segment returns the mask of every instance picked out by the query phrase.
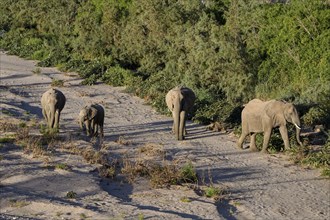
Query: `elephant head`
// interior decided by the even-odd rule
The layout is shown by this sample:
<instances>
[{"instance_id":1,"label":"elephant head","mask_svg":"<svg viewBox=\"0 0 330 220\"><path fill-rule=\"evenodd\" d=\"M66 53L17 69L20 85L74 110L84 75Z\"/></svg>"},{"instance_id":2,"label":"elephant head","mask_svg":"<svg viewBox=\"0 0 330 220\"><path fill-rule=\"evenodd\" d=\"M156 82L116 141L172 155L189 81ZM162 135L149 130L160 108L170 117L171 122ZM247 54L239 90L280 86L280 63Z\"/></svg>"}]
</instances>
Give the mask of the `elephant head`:
<instances>
[{"instance_id":1,"label":"elephant head","mask_svg":"<svg viewBox=\"0 0 330 220\"><path fill-rule=\"evenodd\" d=\"M283 101L271 100L266 104L265 109L265 113L271 120L272 118L273 126L274 127L280 126L280 131L285 144L286 149L289 145L287 135L281 133L281 128L283 129L283 133L287 133L286 126L286 122L292 123L296 128L296 139L298 143L298 144L302 146L302 143L300 139L300 133L301 129L300 125L300 121L298 113L296 109L292 103L288 103Z\"/></svg>"},{"instance_id":2,"label":"elephant head","mask_svg":"<svg viewBox=\"0 0 330 220\"><path fill-rule=\"evenodd\" d=\"M167 106L172 113L173 119L173 130L176 136L177 140L182 140L184 139L185 127L186 115L188 111L192 108L196 97L195 96L194 92L190 89L185 87L175 87L168 92L165 98Z\"/></svg>"},{"instance_id":3,"label":"elephant head","mask_svg":"<svg viewBox=\"0 0 330 220\"><path fill-rule=\"evenodd\" d=\"M79 121L80 127L83 131L87 130L87 134L89 135L90 134L91 126L91 122L93 118L94 118L96 114L96 110L95 108L91 108L91 106L86 106L80 111L79 116ZM84 123L86 123L86 126L84 126Z\"/></svg>"},{"instance_id":4,"label":"elephant head","mask_svg":"<svg viewBox=\"0 0 330 220\"><path fill-rule=\"evenodd\" d=\"M297 111L293 104L289 103L285 103L284 111L284 116L286 120L287 121L295 125L296 129L296 139L300 146L302 146L303 145L300 139L301 126L299 116Z\"/></svg>"}]
</instances>

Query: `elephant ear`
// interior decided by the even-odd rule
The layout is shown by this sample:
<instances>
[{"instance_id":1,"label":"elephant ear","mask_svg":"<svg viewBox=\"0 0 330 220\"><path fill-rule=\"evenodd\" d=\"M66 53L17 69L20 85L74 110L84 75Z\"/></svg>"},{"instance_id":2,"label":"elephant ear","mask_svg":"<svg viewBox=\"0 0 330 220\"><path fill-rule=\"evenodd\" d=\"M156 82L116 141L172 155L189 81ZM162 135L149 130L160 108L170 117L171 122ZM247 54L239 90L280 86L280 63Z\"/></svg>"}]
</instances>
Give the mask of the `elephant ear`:
<instances>
[{"instance_id":1,"label":"elephant ear","mask_svg":"<svg viewBox=\"0 0 330 220\"><path fill-rule=\"evenodd\" d=\"M265 107L265 112L268 117L272 120L274 128L280 124L284 124L286 123L282 120L285 120L283 113L284 109L284 107L281 102L274 100L272 100L267 103Z\"/></svg>"},{"instance_id":2,"label":"elephant ear","mask_svg":"<svg viewBox=\"0 0 330 220\"><path fill-rule=\"evenodd\" d=\"M286 103L284 109L284 116L286 120L287 121L291 122L292 120L291 121L292 116L295 112L295 106L294 108L293 104L289 103Z\"/></svg>"},{"instance_id":3,"label":"elephant ear","mask_svg":"<svg viewBox=\"0 0 330 220\"><path fill-rule=\"evenodd\" d=\"M92 106L89 110L88 115L88 119L91 120L95 117L97 113L97 109L93 107Z\"/></svg>"}]
</instances>

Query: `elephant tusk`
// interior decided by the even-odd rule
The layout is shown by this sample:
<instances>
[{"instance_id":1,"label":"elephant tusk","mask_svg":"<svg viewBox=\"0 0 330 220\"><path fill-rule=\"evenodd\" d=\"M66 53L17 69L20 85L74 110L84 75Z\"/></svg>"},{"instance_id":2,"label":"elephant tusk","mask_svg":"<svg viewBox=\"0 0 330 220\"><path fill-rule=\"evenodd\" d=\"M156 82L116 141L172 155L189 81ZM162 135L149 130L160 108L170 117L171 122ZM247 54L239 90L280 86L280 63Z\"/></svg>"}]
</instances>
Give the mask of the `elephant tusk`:
<instances>
[{"instance_id":1,"label":"elephant tusk","mask_svg":"<svg viewBox=\"0 0 330 220\"><path fill-rule=\"evenodd\" d=\"M295 122L294 125L295 125L297 129L301 130L301 126L300 128Z\"/></svg>"}]
</instances>

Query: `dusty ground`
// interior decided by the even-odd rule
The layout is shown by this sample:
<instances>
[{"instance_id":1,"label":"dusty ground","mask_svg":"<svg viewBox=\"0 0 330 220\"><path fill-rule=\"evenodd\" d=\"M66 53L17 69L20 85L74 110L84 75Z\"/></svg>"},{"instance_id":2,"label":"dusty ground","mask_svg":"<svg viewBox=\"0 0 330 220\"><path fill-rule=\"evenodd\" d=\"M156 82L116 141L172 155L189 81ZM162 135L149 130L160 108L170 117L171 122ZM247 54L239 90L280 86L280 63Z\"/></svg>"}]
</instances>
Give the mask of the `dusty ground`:
<instances>
[{"instance_id":1,"label":"dusty ground","mask_svg":"<svg viewBox=\"0 0 330 220\"><path fill-rule=\"evenodd\" d=\"M14 144L6 143L0 145L0 219L15 219L8 216L20 216L38 219L250 219L330 219L330 181L321 177L319 170L308 170L293 164L282 154L268 155L236 149L235 144L237 138L232 135L207 130L203 127L190 122L187 129L189 133L186 140L181 142L175 141L171 133L171 118L159 114L138 98L123 92L124 88L116 88L101 84L90 86L78 85L81 81L75 74L61 73L53 68L41 68L39 74L34 61L28 61L0 52L0 94L1 120L11 122L24 121L28 124L43 122L40 106L40 100L42 93L51 87L52 78L64 80L64 87L59 88L67 98L67 103L62 113L59 137L61 141L55 144L50 156L34 158L32 154L24 153L22 149ZM80 156L62 150L63 144L83 148L92 147L96 150L106 151L111 157L120 159L126 156L140 158L148 157L137 150L147 144L152 144L166 152L166 160L192 161L200 176L205 176L205 183L213 182L214 186L226 189L227 194L220 202L207 198L184 186L178 186L162 189L152 189L146 180L140 178L132 185L120 176L104 179L99 177L96 164L89 164ZM88 138L80 132L76 119L80 109L86 104L96 102L103 104L106 110L105 127L105 138L103 143ZM61 163L70 166L70 170L54 169L55 165ZM70 199L65 196L71 191L76 193L76 198Z\"/></svg>"}]
</instances>

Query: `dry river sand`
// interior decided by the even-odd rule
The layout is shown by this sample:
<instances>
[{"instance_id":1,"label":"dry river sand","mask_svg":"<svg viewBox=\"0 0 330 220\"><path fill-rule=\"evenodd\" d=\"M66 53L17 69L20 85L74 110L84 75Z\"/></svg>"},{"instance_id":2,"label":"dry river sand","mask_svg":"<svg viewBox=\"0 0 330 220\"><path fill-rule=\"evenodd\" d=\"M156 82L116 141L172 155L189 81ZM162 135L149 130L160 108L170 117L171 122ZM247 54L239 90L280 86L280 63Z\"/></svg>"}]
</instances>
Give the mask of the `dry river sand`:
<instances>
[{"instance_id":1,"label":"dry river sand","mask_svg":"<svg viewBox=\"0 0 330 220\"><path fill-rule=\"evenodd\" d=\"M330 219L330 181L320 176L320 171L307 169L292 163L283 153L267 154L236 149L235 144L237 137L231 134L210 131L199 125L189 122L187 126L188 135L185 141L177 142L171 133L171 118L158 113L139 98L125 92L123 87L112 87L101 83L93 86L80 86L81 79L75 73L62 73L54 68L40 68L39 74L35 61L26 60L0 52L0 95L1 121L13 122L18 119L27 123L44 123L40 107L40 99L43 92L50 88L53 79L64 80L64 86L59 88L68 99L61 116L59 136L63 142L57 144L45 163L45 157L33 157L14 144L6 143L0 145L0 219L65 219L263 219L282 219L307 220ZM69 144L80 147L93 147L97 149L100 144L98 140L91 140L79 131L77 120L78 113L83 106L93 102L101 103L105 108L105 138L102 144L102 151L106 151L112 157L120 159L128 155L131 159L149 157L138 152L139 148L147 144L162 148L166 153L166 160L177 160L182 163L190 160L200 176L204 176L206 184L212 182L214 186L226 188L226 195L218 202L211 198L207 198L184 186L177 186L153 189L143 177L131 184L120 176L113 178L101 178L96 170L98 164L89 164L81 156L61 150L60 144ZM47 169L46 162L52 164L67 164L71 169ZM71 191L76 192L76 198L70 199L65 196Z\"/></svg>"}]
</instances>

